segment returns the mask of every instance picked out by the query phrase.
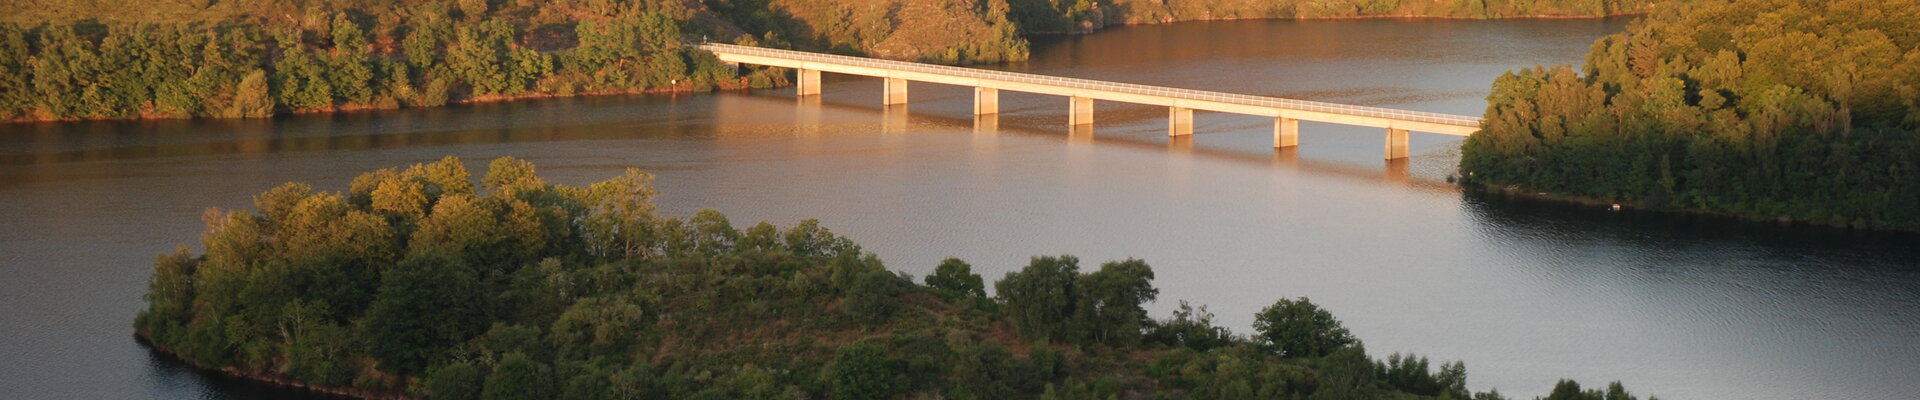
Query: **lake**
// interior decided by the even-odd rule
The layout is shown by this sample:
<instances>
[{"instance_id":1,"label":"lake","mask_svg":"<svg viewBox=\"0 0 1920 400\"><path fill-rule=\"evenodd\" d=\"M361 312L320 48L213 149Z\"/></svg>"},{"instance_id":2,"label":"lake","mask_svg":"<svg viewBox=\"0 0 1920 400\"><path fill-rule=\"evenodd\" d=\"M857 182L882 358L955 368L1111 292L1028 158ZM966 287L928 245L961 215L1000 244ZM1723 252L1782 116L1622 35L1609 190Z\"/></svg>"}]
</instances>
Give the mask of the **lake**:
<instances>
[{"instance_id":1,"label":"lake","mask_svg":"<svg viewBox=\"0 0 1920 400\"><path fill-rule=\"evenodd\" d=\"M1459 137L1413 133L1411 159L1383 163L1381 130L1303 122L1298 149L1272 149L1270 118L1199 112L1190 138L1168 139L1165 108L1098 101L1091 130L1069 130L1066 98L1001 92L1001 116L975 121L969 88L914 84L907 107L882 108L880 80L828 74L820 98L796 99L790 89L675 96L626 96L537 100L428 109L284 117L270 120L99 122L0 126L0 328L0 398L284 398L295 394L198 373L141 347L130 331L155 255L198 240L206 207L251 207L250 196L289 180L340 191L360 172L459 155L479 175L490 158L509 155L534 161L550 181L584 185L634 166L656 174L662 212L684 216L704 207L725 211L739 227L763 220L785 225L810 217L879 255L893 269L923 277L942 257L963 257L991 282L1037 255L1074 254L1090 269L1106 259L1142 258L1155 266L1160 297L1148 310L1163 318L1182 300L1205 306L1238 333L1249 333L1253 313L1283 297L1308 297L1340 318L1377 358L1397 351L1467 363L1470 387L1532 398L1566 377L1593 387L1618 379L1637 394L1672 399L1905 399L1920 391L1920 283L1920 243L1916 237L1624 211L1474 195L1447 182L1458 160ZM992 69L1468 115L1481 115L1491 80L1509 69L1580 62L1593 38L1625 29L1626 19L1493 21L1395 20L1201 22L1115 28L1091 35L1035 39L1033 60Z\"/></svg>"}]
</instances>

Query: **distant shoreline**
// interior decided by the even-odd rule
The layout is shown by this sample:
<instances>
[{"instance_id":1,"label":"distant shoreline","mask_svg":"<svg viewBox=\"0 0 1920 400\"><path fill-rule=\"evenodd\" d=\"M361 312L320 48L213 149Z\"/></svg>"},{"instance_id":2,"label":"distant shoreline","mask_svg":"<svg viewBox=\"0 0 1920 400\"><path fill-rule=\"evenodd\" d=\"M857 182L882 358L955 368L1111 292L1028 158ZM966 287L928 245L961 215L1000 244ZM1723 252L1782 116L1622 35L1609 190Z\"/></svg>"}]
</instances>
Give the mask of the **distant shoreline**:
<instances>
[{"instance_id":1,"label":"distant shoreline","mask_svg":"<svg viewBox=\"0 0 1920 400\"><path fill-rule=\"evenodd\" d=\"M339 104L328 108L296 110L274 113L270 116L253 118L271 118L284 116L317 115L387 110L436 108L451 105L466 105L507 102L534 99L620 95L648 95L708 93L732 90L748 90L757 88L750 85L723 85L707 90L697 90L690 88L676 88L641 90L623 90L566 94L550 93L527 93L512 95L495 94L449 101L440 106L405 106L397 104ZM1022 36L1028 38L1047 36L1069 36L1090 34L1106 29L1122 26L1156 25L1195 22L1268 20L1296 20L1301 21L1324 20L1381 20L1385 19L1412 20L1521 20L1529 19L1558 20L1599 19L1645 15L1644 11L1593 16L1585 15L1556 15L1548 14L1483 18L1425 15L1367 15L1312 17L1248 18L1232 17L1125 23L1096 27L1088 31L1065 32L1035 32ZM0 123L17 124L103 121L194 120L217 120L250 119L245 117L227 118L204 116L177 116L156 114L127 117L75 118L24 117L11 119ZM791 86L786 82L777 82L767 88Z\"/></svg>"}]
</instances>

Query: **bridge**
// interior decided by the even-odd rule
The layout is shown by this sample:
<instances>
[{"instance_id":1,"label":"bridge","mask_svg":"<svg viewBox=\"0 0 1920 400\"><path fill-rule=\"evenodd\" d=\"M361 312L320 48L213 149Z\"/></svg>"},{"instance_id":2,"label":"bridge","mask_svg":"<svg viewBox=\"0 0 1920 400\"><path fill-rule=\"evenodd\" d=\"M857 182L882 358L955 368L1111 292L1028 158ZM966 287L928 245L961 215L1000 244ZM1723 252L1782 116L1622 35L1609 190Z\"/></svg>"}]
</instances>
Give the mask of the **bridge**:
<instances>
[{"instance_id":1,"label":"bridge","mask_svg":"<svg viewBox=\"0 0 1920 400\"><path fill-rule=\"evenodd\" d=\"M1191 135L1195 110L1273 117L1274 121L1273 142L1276 148L1294 147L1298 144L1299 120L1385 129L1385 160L1402 159L1408 157L1408 131L1467 136L1479 130L1481 119L1476 117L1165 87L936 65L725 44L709 43L693 45L716 55L723 62L797 69L797 94L801 96L820 95L821 72L877 77L885 79L883 101L885 105L906 104L908 81L974 87L974 115L998 114L999 90L1069 97L1069 126L1090 125L1093 121L1093 100L1100 100L1169 107L1169 136Z\"/></svg>"}]
</instances>

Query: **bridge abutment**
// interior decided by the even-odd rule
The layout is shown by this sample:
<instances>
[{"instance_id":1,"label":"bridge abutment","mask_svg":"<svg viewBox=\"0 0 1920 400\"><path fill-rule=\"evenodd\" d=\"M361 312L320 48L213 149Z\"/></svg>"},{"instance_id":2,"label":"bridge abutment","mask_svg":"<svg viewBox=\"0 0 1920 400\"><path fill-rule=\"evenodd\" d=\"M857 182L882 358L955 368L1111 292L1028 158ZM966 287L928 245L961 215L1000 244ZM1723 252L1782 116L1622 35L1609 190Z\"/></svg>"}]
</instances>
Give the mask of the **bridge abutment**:
<instances>
[{"instance_id":1,"label":"bridge abutment","mask_svg":"<svg viewBox=\"0 0 1920 400\"><path fill-rule=\"evenodd\" d=\"M1408 158L1409 146L1409 135L1407 130L1401 129L1388 128L1386 133L1385 154L1385 160L1396 160Z\"/></svg>"},{"instance_id":2,"label":"bridge abutment","mask_svg":"<svg viewBox=\"0 0 1920 400\"><path fill-rule=\"evenodd\" d=\"M1276 117L1274 121L1274 148L1288 148L1297 147L1298 143L1299 120L1290 118Z\"/></svg>"},{"instance_id":3,"label":"bridge abutment","mask_svg":"<svg viewBox=\"0 0 1920 400\"><path fill-rule=\"evenodd\" d=\"M885 84L883 100L883 105L907 104L907 89L908 81L903 78L885 78Z\"/></svg>"},{"instance_id":4,"label":"bridge abutment","mask_svg":"<svg viewBox=\"0 0 1920 400\"><path fill-rule=\"evenodd\" d=\"M975 87L974 115L993 115L998 114L998 89L983 87Z\"/></svg>"},{"instance_id":5,"label":"bridge abutment","mask_svg":"<svg viewBox=\"0 0 1920 400\"><path fill-rule=\"evenodd\" d=\"M1192 135L1193 121L1193 110L1189 108L1177 107L1169 107L1169 137L1188 136Z\"/></svg>"},{"instance_id":6,"label":"bridge abutment","mask_svg":"<svg viewBox=\"0 0 1920 400\"><path fill-rule=\"evenodd\" d=\"M1070 107L1069 126L1089 125L1093 123L1093 99L1088 97L1070 96Z\"/></svg>"}]
</instances>

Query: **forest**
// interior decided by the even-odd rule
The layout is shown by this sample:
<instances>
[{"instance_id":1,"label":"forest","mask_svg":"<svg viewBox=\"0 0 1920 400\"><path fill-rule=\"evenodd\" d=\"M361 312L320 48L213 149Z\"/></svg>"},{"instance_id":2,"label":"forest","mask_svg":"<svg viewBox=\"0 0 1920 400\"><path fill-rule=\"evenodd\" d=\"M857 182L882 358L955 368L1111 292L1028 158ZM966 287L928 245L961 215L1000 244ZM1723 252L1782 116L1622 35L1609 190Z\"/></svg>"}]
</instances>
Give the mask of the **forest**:
<instances>
[{"instance_id":1,"label":"forest","mask_svg":"<svg viewBox=\"0 0 1920 400\"><path fill-rule=\"evenodd\" d=\"M1594 42L1583 67L1538 67L1505 74L1494 82L1482 131L1462 143L1462 178L1499 190L1623 203L1656 210L1688 210L1761 219L1782 219L1861 229L1920 230L1920 130L1920 23L1920 0L1723 0L1664 5L1619 34Z\"/></svg>"},{"instance_id":2,"label":"forest","mask_svg":"<svg viewBox=\"0 0 1920 400\"><path fill-rule=\"evenodd\" d=\"M1244 18L1442 17L1473 18L1612 15L1641 11L1652 0L1451 0L1419 2L1395 0L1181 1L1093 0L709 0L697 1L635 0L404 0L269 0L193 1L21 0L0 2L0 121L160 118L249 118L280 114L419 107L532 97L700 91L777 86L789 83L784 71L754 68L738 71L684 44L704 40L948 64L992 63L1025 60L1029 53L1026 34L1089 32L1108 25Z\"/></svg>"},{"instance_id":3,"label":"forest","mask_svg":"<svg viewBox=\"0 0 1920 400\"><path fill-rule=\"evenodd\" d=\"M1398 354L1375 360L1335 316L1304 298L1280 299L1257 314L1253 334L1241 335L1214 324L1211 312L1184 303L1168 318L1150 318L1142 304L1159 300L1152 267L1140 259L1110 261L1084 272L1076 256L1041 256L989 285L964 260L946 259L922 280L888 270L876 255L809 219L783 229L764 222L739 230L722 214L706 209L684 219L657 214L651 175L635 170L582 188L545 182L530 163L508 157L491 161L477 184L462 161L449 157L436 162L370 172L352 180L343 194L292 182L254 196L255 210L207 210L200 254L185 246L156 258L145 309L135 318L136 335L154 348L203 369L350 396L449 399L813 398L1094 399L1506 399L1498 391L1468 392L1464 364ZM1546 400L1634 399L1619 383L1589 390L1562 380Z\"/></svg>"}]
</instances>

